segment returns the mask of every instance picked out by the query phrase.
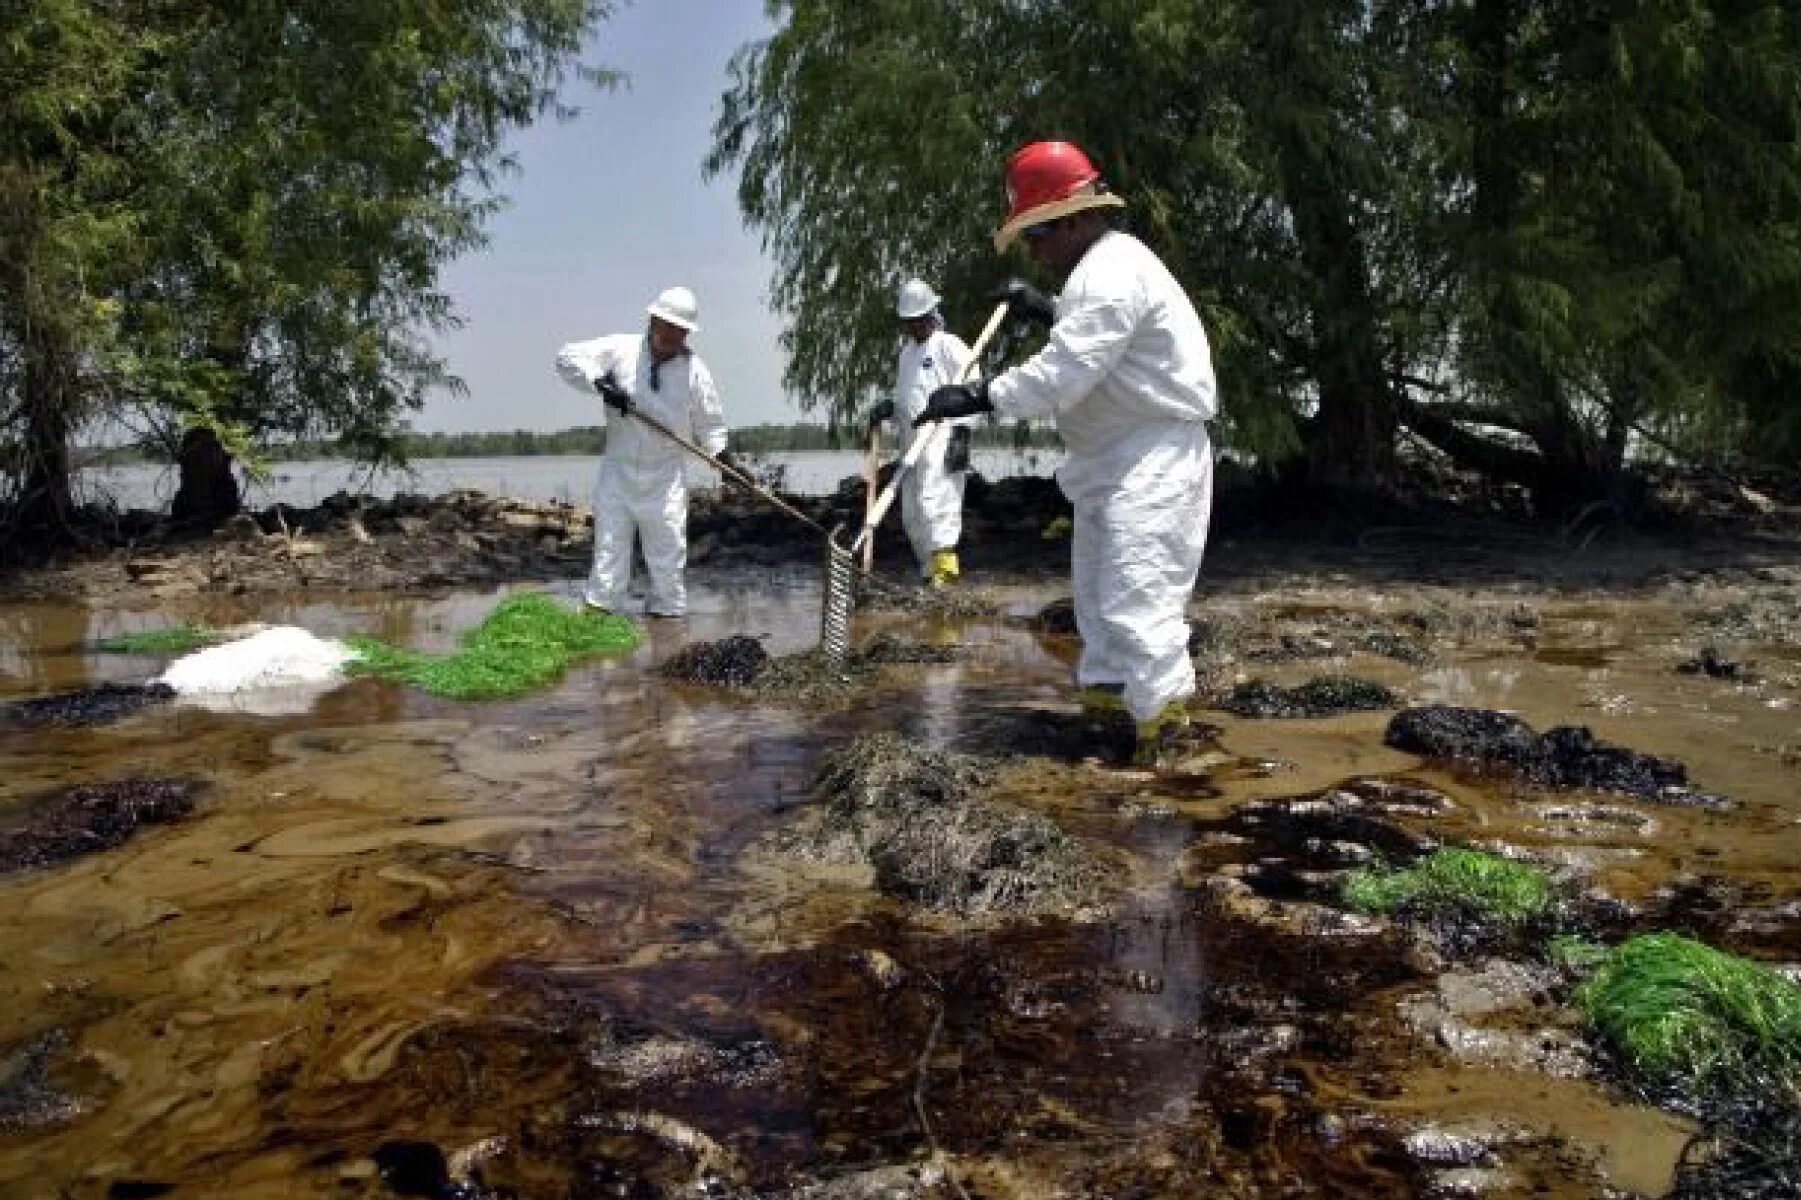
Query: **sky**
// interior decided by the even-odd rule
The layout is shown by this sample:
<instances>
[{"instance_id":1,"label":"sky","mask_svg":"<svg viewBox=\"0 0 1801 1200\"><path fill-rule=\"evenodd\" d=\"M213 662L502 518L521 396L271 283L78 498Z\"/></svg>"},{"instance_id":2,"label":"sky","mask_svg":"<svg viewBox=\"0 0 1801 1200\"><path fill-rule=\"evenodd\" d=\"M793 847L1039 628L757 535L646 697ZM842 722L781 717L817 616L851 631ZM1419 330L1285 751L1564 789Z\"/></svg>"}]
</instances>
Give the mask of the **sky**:
<instances>
[{"instance_id":1,"label":"sky","mask_svg":"<svg viewBox=\"0 0 1801 1200\"><path fill-rule=\"evenodd\" d=\"M689 342L711 368L732 426L805 419L783 396L779 322L766 301L772 266L737 213L734 176L704 182L701 169L733 52L770 32L762 0L636 0L599 26L584 59L627 73L626 85L608 92L575 79L565 84L561 98L582 111L562 123L549 116L515 135L509 146L521 169L499 185L511 202L488 223L489 247L449 266L442 281L464 319L463 328L438 338L437 347L470 390L466 396L436 394L410 422L419 431L553 430L600 423L598 398L577 393L553 373L554 355L563 343L644 328L646 306L664 287L682 283L698 293L701 329Z\"/></svg>"}]
</instances>

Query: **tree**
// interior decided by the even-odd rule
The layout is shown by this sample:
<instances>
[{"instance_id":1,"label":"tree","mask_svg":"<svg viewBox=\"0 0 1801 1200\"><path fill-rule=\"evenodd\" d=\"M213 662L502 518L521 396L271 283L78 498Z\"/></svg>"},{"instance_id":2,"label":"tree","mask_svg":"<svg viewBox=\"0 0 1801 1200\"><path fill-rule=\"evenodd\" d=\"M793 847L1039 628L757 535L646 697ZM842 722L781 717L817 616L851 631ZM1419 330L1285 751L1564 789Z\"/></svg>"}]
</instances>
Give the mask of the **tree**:
<instances>
[{"instance_id":1,"label":"tree","mask_svg":"<svg viewBox=\"0 0 1801 1200\"><path fill-rule=\"evenodd\" d=\"M120 20L111 7L77 0L8 0L0 6L0 462L11 490L6 512L0 512L0 556L23 528L65 526L70 505L70 436L91 411L95 352L109 342L117 314L108 289L121 262L127 261L138 221L127 201L130 166L118 143L125 128L128 86L152 41Z\"/></svg>"},{"instance_id":2,"label":"tree","mask_svg":"<svg viewBox=\"0 0 1801 1200\"><path fill-rule=\"evenodd\" d=\"M1546 513L1632 498L1628 450L1647 437L1691 451L1767 429L1786 382L1801 374L1800 261L1801 10L1777 0L988 0L959 4L777 0L777 33L739 55L717 124L709 170L740 169L740 207L776 257L775 304L787 316L788 382L803 402L844 419L887 380L893 335L890 289L910 272L939 281L955 316L973 326L987 286L1019 267L987 254L1006 156L1026 141L1062 136L1085 146L1131 205L1126 219L1186 284L1215 340L1228 442L1315 485L1378 490L1393 483L1402 428L1491 477L1527 484Z\"/></svg>"},{"instance_id":3,"label":"tree","mask_svg":"<svg viewBox=\"0 0 1801 1200\"><path fill-rule=\"evenodd\" d=\"M8 111L8 150L43 195L70 208L73 225L87 230L110 215L130 232L131 255L60 263L60 290L30 328L55 330L86 379L67 382L56 427L9 422L32 459L53 461L86 411L103 396L112 416L133 419L173 449L180 442L200 450L182 457L184 492L226 496L216 477L239 454L267 436L337 436L366 458L393 454L398 421L434 386L457 386L421 337L456 320L437 274L449 259L481 243L483 221L494 210L505 134L550 110L587 32L613 9L611 0L160 0L131 5L63 0L17 0L29 22L88 31L109 88L91 106L106 117L18 138ZM27 133L34 113L68 111L50 92L67 87L68 70L44 46L77 60L81 42L29 35L6 42L43 83L16 107ZM97 156L130 176L131 188L76 190L51 187ZM89 295L109 321L104 331L78 322L75 294ZM58 512L68 509L67 469L43 489ZM211 450L187 434L195 428L211 436ZM605 82L608 74L576 67L588 79ZM9 290L0 303L22 312Z\"/></svg>"},{"instance_id":4,"label":"tree","mask_svg":"<svg viewBox=\"0 0 1801 1200\"><path fill-rule=\"evenodd\" d=\"M1435 278L1410 260L1409 221L1425 191L1410 165L1403 125L1388 116L1391 67L1370 35L1369 6L1356 2L1200 3L1196 0L837 4L797 0L771 6L785 20L774 37L740 54L716 129L709 169L741 168L740 205L776 257L775 305L788 315L789 384L803 402L844 418L886 381L894 332L888 304L891 287L909 272L939 280L956 313L976 314L987 287L1022 264L997 260L983 248L999 216L1001 164L1023 142L1061 136L1085 146L1131 205L1127 219L1185 282L1212 334L1227 402L1224 421L1229 439L1272 461L1307 450L1302 466L1314 482L1362 487L1383 485L1392 473L1397 401L1391 374L1412 361L1415 328Z\"/></svg>"},{"instance_id":5,"label":"tree","mask_svg":"<svg viewBox=\"0 0 1801 1200\"><path fill-rule=\"evenodd\" d=\"M1797 362L1801 234L1801 26L1787 5L1751 0L1624 0L1578 5L1479 0L1467 5L1424 6L1452 54L1440 67L1452 84L1448 109L1435 115L1465 135L1445 140L1457 183L1448 193L1445 255L1461 278L1456 371L1449 399L1429 395L1408 409L1409 426L1468 466L1530 486L1544 512L1632 502L1627 450L1636 437L1693 448L1741 406L1757 367Z\"/></svg>"}]
</instances>

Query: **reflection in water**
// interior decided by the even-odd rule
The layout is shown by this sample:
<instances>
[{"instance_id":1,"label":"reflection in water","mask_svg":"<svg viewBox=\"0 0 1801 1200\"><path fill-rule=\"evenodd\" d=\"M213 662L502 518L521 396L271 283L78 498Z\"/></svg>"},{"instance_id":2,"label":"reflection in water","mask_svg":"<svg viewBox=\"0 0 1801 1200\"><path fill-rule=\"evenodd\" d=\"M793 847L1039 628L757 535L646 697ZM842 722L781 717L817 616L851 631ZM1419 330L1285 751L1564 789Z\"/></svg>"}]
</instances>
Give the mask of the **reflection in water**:
<instances>
[{"instance_id":1,"label":"reflection in water","mask_svg":"<svg viewBox=\"0 0 1801 1200\"><path fill-rule=\"evenodd\" d=\"M80 685L68 683L60 664L70 655L79 654L90 638L90 610L83 605L32 604L0 606L0 696L53 692Z\"/></svg>"}]
</instances>

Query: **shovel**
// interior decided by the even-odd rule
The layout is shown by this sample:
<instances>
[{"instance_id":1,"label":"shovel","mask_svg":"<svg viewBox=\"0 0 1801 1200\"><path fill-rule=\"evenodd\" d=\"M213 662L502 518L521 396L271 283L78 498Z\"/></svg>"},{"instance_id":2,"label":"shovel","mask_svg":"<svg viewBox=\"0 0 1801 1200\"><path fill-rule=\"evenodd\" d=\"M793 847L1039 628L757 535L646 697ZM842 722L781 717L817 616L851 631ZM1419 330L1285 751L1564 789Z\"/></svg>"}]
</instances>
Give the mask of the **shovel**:
<instances>
[{"instance_id":1,"label":"shovel","mask_svg":"<svg viewBox=\"0 0 1801 1200\"><path fill-rule=\"evenodd\" d=\"M915 437L895 469L888 485L866 508L863 526L848 550L840 548L835 535L828 538L827 585L825 591L821 635L822 649L835 660L841 661L848 655L850 614L854 603L853 588L856 557L873 543L874 532L891 506L906 475L915 467L929 447L941 454L948 434L949 423L941 421ZM1009 304L998 304L971 349L970 356L955 382L965 382L978 367L983 353L1009 313Z\"/></svg>"}]
</instances>

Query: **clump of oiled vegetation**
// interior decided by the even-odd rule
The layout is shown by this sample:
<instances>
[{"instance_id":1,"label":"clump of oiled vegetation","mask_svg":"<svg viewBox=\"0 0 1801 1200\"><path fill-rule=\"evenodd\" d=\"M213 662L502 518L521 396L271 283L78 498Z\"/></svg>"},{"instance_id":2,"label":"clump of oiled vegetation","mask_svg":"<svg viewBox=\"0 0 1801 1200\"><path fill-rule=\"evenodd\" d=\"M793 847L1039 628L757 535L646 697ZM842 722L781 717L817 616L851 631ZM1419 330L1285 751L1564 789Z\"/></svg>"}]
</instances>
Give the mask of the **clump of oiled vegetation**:
<instances>
[{"instance_id":1,"label":"clump of oiled vegetation","mask_svg":"<svg viewBox=\"0 0 1801 1200\"><path fill-rule=\"evenodd\" d=\"M94 643L94 648L100 652L140 656L172 656L185 654L217 644L225 637L222 631L199 625L183 625L132 632L101 639Z\"/></svg>"},{"instance_id":2,"label":"clump of oiled vegetation","mask_svg":"<svg viewBox=\"0 0 1801 1200\"><path fill-rule=\"evenodd\" d=\"M737 635L710 642L697 642L684 647L669 658L659 670L665 677L682 681L709 685L742 687L752 684L771 661L771 657L758 639L744 635Z\"/></svg>"},{"instance_id":3,"label":"clump of oiled vegetation","mask_svg":"<svg viewBox=\"0 0 1801 1200\"><path fill-rule=\"evenodd\" d=\"M861 663L872 665L946 664L958 661L965 657L964 651L953 645L937 645L906 639L886 631L870 639L868 643L854 654Z\"/></svg>"},{"instance_id":4,"label":"clump of oiled vegetation","mask_svg":"<svg viewBox=\"0 0 1801 1200\"><path fill-rule=\"evenodd\" d=\"M143 825L173 823L190 814L198 785L180 780L133 779L107 783L77 786L27 802L8 828L0 829L0 874L55 864L79 856L111 849L122 844Z\"/></svg>"},{"instance_id":5,"label":"clump of oiled vegetation","mask_svg":"<svg viewBox=\"0 0 1801 1200\"><path fill-rule=\"evenodd\" d=\"M1716 1126L1700 1144L1700 1153L1688 1152L1679 1167L1672 1200L1790 1200L1801 1195L1801 1103L1788 1107L1762 1107Z\"/></svg>"},{"instance_id":6,"label":"clump of oiled vegetation","mask_svg":"<svg viewBox=\"0 0 1801 1200\"><path fill-rule=\"evenodd\" d=\"M1576 1005L1632 1074L1655 1088L1701 1094L1732 1090L1750 1079L1801 1082L1801 987L1767 966L1670 932L1634 936L1613 950L1576 994Z\"/></svg>"},{"instance_id":7,"label":"clump of oiled vegetation","mask_svg":"<svg viewBox=\"0 0 1801 1200\"><path fill-rule=\"evenodd\" d=\"M1379 683L1350 676L1319 676L1293 687L1283 687L1261 680L1252 680L1237 686L1218 703L1218 707L1239 716L1251 718L1320 718L1351 712L1379 710L1398 706L1400 699L1392 690Z\"/></svg>"},{"instance_id":8,"label":"clump of oiled vegetation","mask_svg":"<svg viewBox=\"0 0 1801 1200\"><path fill-rule=\"evenodd\" d=\"M89 1099L66 1090L58 1080L56 1067L70 1055L70 1037L63 1030L54 1030L9 1047L0 1044L0 1135L63 1125L81 1117L91 1106Z\"/></svg>"},{"instance_id":9,"label":"clump of oiled vegetation","mask_svg":"<svg viewBox=\"0 0 1801 1200\"><path fill-rule=\"evenodd\" d=\"M1630 1080L1676 1106L1703 1115L1710 1127L1698 1153L1685 1154L1673 1195L1684 1200L1769 1200L1801 1196L1801 987L1769 967L1669 932L1636 936L1600 956L1590 979L1575 992L1574 1002L1600 1040L1609 1047Z\"/></svg>"},{"instance_id":10,"label":"clump of oiled vegetation","mask_svg":"<svg viewBox=\"0 0 1801 1200\"><path fill-rule=\"evenodd\" d=\"M820 856L864 862L873 867L878 888L886 894L932 908L965 914L1068 910L1092 898L1099 873L1079 844L1043 816L983 799L981 793L993 783L993 768L981 759L921 747L888 733L859 738L827 758L812 783L810 795L821 808L795 841L796 848Z\"/></svg>"},{"instance_id":11,"label":"clump of oiled vegetation","mask_svg":"<svg viewBox=\"0 0 1801 1200\"><path fill-rule=\"evenodd\" d=\"M1750 664L1728 658L1714 646L1704 646L1693 656L1679 663L1675 669L1678 674L1705 676L1709 678L1751 683L1759 682L1759 676L1751 669Z\"/></svg>"},{"instance_id":12,"label":"clump of oiled vegetation","mask_svg":"<svg viewBox=\"0 0 1801 1200\"><path fill-rule=\"evenodd\" d=\"M153 682L145 684L103 684L81 691L32 698L0 705L0 726L11 725L35 728L49 726L90 726L110 723L122 719L150 706L172 699L176 692L166 684Z\"/></svg>"},{"instance_id":13,"label":"clump of oiled vegetation","mask_svg":"<svg viewBox=\"0 0 1801 1200\"><path fill-rule=\"evenodd\" d=\"M867 586L867 582L858 592L857 607L868 610L906 613L914 615L950 619L967 619L994 616L1000 612L1001 606L992 595L977 589L955 588L900 587L891 585Z\"/></svg>"},{"instance_id":14,"label":"clump of oiled vegetation","mask_svg":"<svg viewBox=\"0 0 1801 1200\"><path fill-rule=\"evenodd\" d=\"M1692 618L1692 624L1702 630L1733 639L1788 644L1801 643L1801 599L1791 595L1788 588L1735 600L1699 613Z\"/></svg>"},{"instance_id":15,"label":"clump of oiled vegetation","mask_svg":"<svg viewBox=\"0 0 1801 1200\"><path fill-rule=\"evenodd\" d=\"M543 593L522 593L503 600L481 624L461 635L459 649L450 655L433 655L397 647L370 637L351 637L348 642L359 657L346 666L348 673L370 675L453 699L493 699L520 696L561 678L572 662L592 656L630 651L639 644L640 634L630 620L613 615L572 611Z\"/></svg>"},{"instance_id":16,"label":"clump of oiled vegetation","mask_svg":"<svg viewBox=\"0 0 1801 1200\"><path fill-rule=\"evenodd\" d=\"M1720 806L1729 803L1723 798L1691 789L1683 763L1615 746L1594 737L1587 727L1558 726L1541 735L1523 720L1505 712L1449 706L1423 706L1398 713L1385 730L1384 743L1402 751L1455 762L1484 771L1509 774L1539 787L1617 792L1659 802Z\"/></svg>"},{"instance_id":17,"label":"clump of oiled vegetation","mask_svg":"<svg viewBox=\"0 0 1801 1200\"><path fill-rule=\"evenodd\" d=\"M1474 922L1507 930L1519 930L1548 918L1555 905L1555 892L1547 876L1535 867L1478 851L1442 847L1407 868L1357 870L1346 879L1342 898L1351 909L1367 913L1398 916L1430 925L1456 925Z\"/></svg>"},{"instance_id":18,"label":"clump of oiled vegetation","mask_svg":"<svg viewBox=\"0 0 1801 1200\"><path fill-rule=\"evenodd\" d=\"M769 655L758 640L741 634L711 642L697 642L684 647L661 666L663 676L683 682L746 690L762 698L807 703L828 703L847 699L882 666L956 662L963 654L957 648L928 645L883 632L839 661L818 650L777 657Z\"/></svg>"},{"instance_id":19,"label":"clump of oiled vegetation","mask_svg":"<svg viewBox=\"0 0 1801 1200\"><path fill-rule=\"evenodd\" d=\"M1412 666L1425 666L1436 660L1433 651L1417 638L1394 630L1377 618L1360 614L1345 614L1290 628L1278 628L1272 640L1249 649L1244 656L1253 661L1282 663L1345 657L1360 653L1389 658ZM1191 653L1195 653L1195 643L1191 635Z\"/></svg>"},{"instance_id":20,"label":"clump of oiled vegetation","mask_svg":"<svg viewBox=\"0 0 1801 1200\"><path fill-rule=\"evenodd\" d=\"M1461 643L1494 641L1525 642L1535 638L1543 620L1536 609L1525 603L1496 605L1460 605L1430 604L1397 615L1399 623L1437 640Z\"/></svg>"}]
</instances>

